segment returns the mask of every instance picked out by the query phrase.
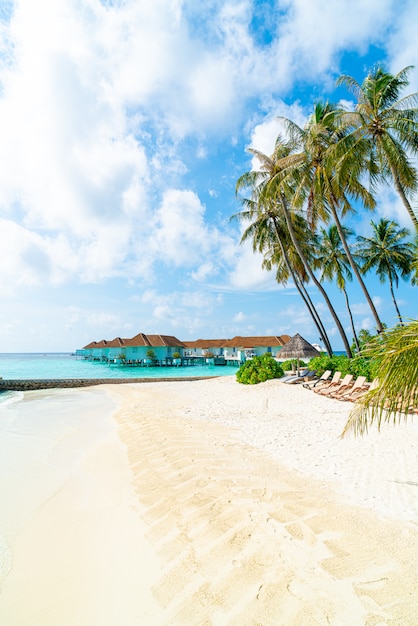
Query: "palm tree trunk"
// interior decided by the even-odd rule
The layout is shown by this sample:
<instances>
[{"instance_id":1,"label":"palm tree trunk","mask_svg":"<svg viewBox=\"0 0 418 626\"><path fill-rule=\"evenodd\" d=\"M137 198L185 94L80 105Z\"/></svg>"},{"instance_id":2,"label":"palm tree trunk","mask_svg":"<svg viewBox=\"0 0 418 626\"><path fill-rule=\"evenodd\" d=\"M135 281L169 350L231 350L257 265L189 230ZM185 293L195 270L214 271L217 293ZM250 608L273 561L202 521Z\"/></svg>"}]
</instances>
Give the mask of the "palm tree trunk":
<instances>
[{"instance_id":1,"label":"palm tree trunk","mask_svg":"<svg viewBox=\"0 0 418 626\"><path fill-rule=\"evenodd\" d=\"M399 180L399 178L394 167L393 167L391 163L391 170L396 190L400 197L404 206L405 206L414 225L416 231L418 234L418 218L411 206L411 205L405 194L404 190Z\"/></svg>"},{"instance_id":2,"label":"palm tree trunk","mask_svg":"<svg viewBox=\"0 0 418 626\"><path fill-rule=\"evenodd\" d=\"M326 350L329 356L332 356L333 354L332 346L325 329L312 301L304 285L302 280L300 280L300 288L303 293L310 308L316 317L318 321L317 327L319 331L320 340L324 342Z\"/></svg>"},{"instance_id":3,"label":"palm tree trunk","mask_svg":"<svg viewBox=\"0 0 418 626\"><path fill-rule=\"evenodd\" d=\"M291 239L307 272L322 295L327 305L342 338L346 353L348 358L352 358L352 353L345 332L326 292L315 275L311 268L295 235L288 208L287 208L285 199L281 198L281 204Z\"/></svg>"},{"instance_id":4,"label":"palm tree trunk","mask_svg":"<svg viewBox=\"0 0 418 626\"><path fill-rule=\"evenodd\" d=\"M393 287L393 283L392 278L390 272L389 275L389 279L390 289L392 297L393 302L400 322L400 325L403 326L403 321L397 304L394 293Z\"/></svg>"},{"instance_id":5,"label":"palm tree trunk","mask_svg":"<svg viewBox=\"0 0 418 626\"><path fill-rule=\"evenodd\" d=\"M286 249L280 235L275 218L273 218L275 228L280 248L287 268L299 293L305 304L318 331L320 337L324 342L328 355L331 357L333 353L330 342L324 327L308 294L303 285L303 283L299 278L294 270L288 257Z\"/></svg>"},{"instance_id":6,"label":"palm tree trunk","mask_svg":"<svg viewBox=\"0 0 418 626\"><path fill-rule=\"evenodd\" d=\"M353 318L350 306L349 305L349 301L347 292L344 286L343 291L345 296L346 304L347 309L349 314L352 330L353 332L353 336L356 347L357 353L360 355L361 351L358 339L356 332Z\"/></svg>"},{"instance_id":7,"label":"palm tree trunk","mask_svg":"<svg viewBox=\"0 0 418 626\"><path fill-rule=\"evenodd\" d=\"M361 277L359 269L354 260L344 234L337 212L333 201L330 204L333 217L342 243L349 262L352 269L360 285L368 303L377 325L377 329L379 333L383 332L383 326L379 317L376 309L364 282Z\"/></svg>"}]
</instances>

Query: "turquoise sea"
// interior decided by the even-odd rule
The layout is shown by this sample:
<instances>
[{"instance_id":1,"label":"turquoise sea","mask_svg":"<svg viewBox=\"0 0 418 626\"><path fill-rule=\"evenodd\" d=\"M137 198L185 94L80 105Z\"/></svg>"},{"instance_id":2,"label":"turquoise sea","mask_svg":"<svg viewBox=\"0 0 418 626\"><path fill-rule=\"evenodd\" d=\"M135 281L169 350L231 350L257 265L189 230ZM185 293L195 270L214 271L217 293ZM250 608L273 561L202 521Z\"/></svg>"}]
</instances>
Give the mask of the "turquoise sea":
<instances>
[{"instance_id":1,"label":"turquoise sea","mask_svg":"<svg viewBox=\"0 0 418 626\"><path fill-rule=\"evenodd\" d=\"M150 378L193 376L213 376L234 375L238 367L231 365L226 366L198 365L178 367L132 367L85 361L69 353L0 353L0 377L6 380L15 379L74 379L81 378L90 379L113 378L139 378L143 377Z\"/></svg>"}]
</instances>

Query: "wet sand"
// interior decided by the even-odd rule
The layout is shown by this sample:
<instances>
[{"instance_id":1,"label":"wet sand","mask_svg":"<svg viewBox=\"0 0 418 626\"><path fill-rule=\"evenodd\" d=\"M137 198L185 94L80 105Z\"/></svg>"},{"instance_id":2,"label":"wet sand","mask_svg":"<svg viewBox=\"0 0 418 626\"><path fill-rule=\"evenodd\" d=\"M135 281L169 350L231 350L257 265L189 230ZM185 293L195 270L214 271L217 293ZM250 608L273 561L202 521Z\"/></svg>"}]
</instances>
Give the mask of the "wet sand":
<instances>
[{"instance_id":1,"label":"wet sand","mask_svg":"<svg viewBox=\"0 0 418 626\"><path fill-rule=\"evenodd\" d=\"M416 562L418 544L417 459L418 428L415 424L373 432L361 439L338 439L351 406L275 380L249 387L236 384L234 377L201 381L119 385L94 391L101 399L106 392L118 407L113 419L108 415L105 429L95 427L93 439L80 428L77 449L84 446L82 458L68 469L65 482L35 510L14 541L13 566L1 585L0 622L11 626L152 625L231 625L297 626L410 625L416 624L418 580Z\"/></svg>"}]
</instances>

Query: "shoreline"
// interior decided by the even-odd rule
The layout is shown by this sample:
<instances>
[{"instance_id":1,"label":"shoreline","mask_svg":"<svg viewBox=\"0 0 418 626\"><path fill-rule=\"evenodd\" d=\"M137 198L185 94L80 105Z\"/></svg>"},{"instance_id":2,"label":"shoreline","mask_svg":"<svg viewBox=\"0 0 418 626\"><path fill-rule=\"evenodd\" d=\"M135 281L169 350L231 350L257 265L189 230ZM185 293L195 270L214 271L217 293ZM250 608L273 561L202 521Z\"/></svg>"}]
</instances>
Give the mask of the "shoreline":
<instances>
[{"instance_id":1,"label":"shoreline","mask_svg":"<svg viewBox=\"0 0 418 626\"><path fill-rule=\"evenodd\" d=\"M356 625L414 626L418 605L414 595L418 584L415 557L418 547L415 487L417 429L414 423L404 431L398 427L360 439L338 439L351 405L319 396L301 387L271 381L255 386L239 385L233 376L181 383L171 381L121 385L24 393L32 408L39 402L39 416L52 415L51 426L45 429L45 444L54 452L40 456L66 472L64 480L44 496L16 540L12 570L0 585L0 616L11 626L78 626L83 623L110 626L123 621L124 626L192 626L205 623L215 626L289 626ZM51 412L50 402L71 417L71 431L56 429L55 409ZM101 410L93 414L87 405L77 404L82 395L100 399ZM22 431L23 442L34 425L33 409ZM40 485L51 474L40 471ZM32 449L40 449L35 437ZM81 413L73 417L76 405Z\"/></svg>"}]
</instances>

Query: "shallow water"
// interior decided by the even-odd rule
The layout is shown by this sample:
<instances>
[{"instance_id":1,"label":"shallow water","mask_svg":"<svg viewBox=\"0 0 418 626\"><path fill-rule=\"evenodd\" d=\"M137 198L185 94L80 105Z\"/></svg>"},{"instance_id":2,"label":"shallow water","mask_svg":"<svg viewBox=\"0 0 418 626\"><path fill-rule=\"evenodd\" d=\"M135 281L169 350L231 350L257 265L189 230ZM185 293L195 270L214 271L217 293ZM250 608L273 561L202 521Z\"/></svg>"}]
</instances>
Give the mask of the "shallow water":
<instances>
[{"instance_id":1,"label":"shallow water","mask_svg":"<svg viewBox=\"0 0 418 626\"><path fill-rule=\"evenodd\" d=\"M133 367L109 365L104 363L90 362L78 359L74 355L67 353L40 353L30 354L16 353L12 354L0 353L0 377L6 380L15 379L66 379L83 378L88 379L117 378L147 378L205 376L215 376L234 375L237 370L236 366L199 365L179 367Z\"/></svg>"},{"instance_id":2,"label":"shallow water","mask_svg":"<svg viewBox=\"0 0 418 626\"><path fill-rule=\"evenodd\" d=\"M22 530L40 507L62 488L71 472L80 462L88 447L111 431L114 427L110 417L115 405L104 391L97 388L71 390L65 389L25 392L6 392L1 395L0 412L0 583L12 568L14 544Z\"/></svg>"}]
</instances>

